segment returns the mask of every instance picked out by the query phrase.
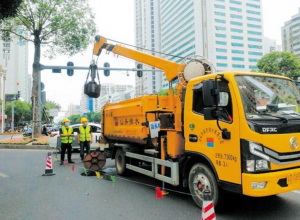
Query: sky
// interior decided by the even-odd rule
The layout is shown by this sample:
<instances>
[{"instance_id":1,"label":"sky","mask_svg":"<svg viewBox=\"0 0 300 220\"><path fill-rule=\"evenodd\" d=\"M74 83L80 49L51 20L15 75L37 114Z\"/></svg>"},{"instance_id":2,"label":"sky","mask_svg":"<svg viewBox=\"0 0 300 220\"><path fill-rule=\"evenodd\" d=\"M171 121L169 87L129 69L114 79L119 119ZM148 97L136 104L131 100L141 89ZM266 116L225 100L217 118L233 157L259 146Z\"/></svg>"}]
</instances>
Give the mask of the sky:
<instances>
[{"instance_id":1,"label":"sky","mask_svg":"<svg viewBox=\"0 0 300 220\"><path fill-rule=\"evenodd\" d=\"M134 0L90 0L90 5L93 9L96 15L96 24L98 28L99 35L112 39L133 45L134 43ZM78 71L77 69L72 77L67 76L65 69L61 74L55 74L50 70L42 70L42 81L45 85L45 90L47 94L47 99L57 102L62 106L63 110L67 110L68 105L71 103L79 105L81 96L82 87L85 82L87 71ZM281 44L281 28L284 24L284 22L291 19L291 17L297 13L300 6L300 0L262 0L263 6L263 14L264 36L277 40L277 44ZM58 56L54 59L50 60L44 57L41 58L41 64L46 65L66 65L68 61L72 61L75 66L89 66L92 59L92 44L86 51L73 57ZM135 73L129 71L129 76L124 72L117 71L115 72L111 71L111 75L106 78L100 70L100 83L130 84L134 86L134 79ZM134 67L134 61L120 57L116 58L112 53L108 55L103 52L99 58L98 62L98 66L103 66L103 62L109 62L111 67L130 68ZM33 59L33 48L31 44L29 51L29 59L30 67ZM30 74L33 70L29 68Z\"/></svg>"}]
</instances>

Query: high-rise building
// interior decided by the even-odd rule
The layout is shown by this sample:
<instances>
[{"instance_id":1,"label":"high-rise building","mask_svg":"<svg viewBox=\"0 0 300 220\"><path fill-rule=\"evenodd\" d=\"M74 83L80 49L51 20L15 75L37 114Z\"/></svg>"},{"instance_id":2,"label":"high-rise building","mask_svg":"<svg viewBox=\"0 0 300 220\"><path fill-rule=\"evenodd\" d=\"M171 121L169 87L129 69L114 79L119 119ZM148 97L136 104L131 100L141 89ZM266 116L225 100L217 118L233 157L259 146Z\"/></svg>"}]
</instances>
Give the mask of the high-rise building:
<instances>
[{"instance_id":1,"label":"high-rise building","mask_svg":"<svg viewBox=\"0 0 300 220\"><path fill-rule=\"evenodd\" d=\"M81 113L80 110L80 106L78 105L74 105L72 102L68 107L68 109L66 113L66 117L68 117L72 115L77 115Z\"/></svg>"},{"instance_id":2,"label":"high-rise building","mask_svg":"<svg viewBox=\"0 0 300 220\"><path fill-rule=\"evenodd\" d=\"M101 88L100 97L96 99L94 99L93 106L94 111L96 112L100 112L102 108L106 101L110 101L111 103L111 98L113 94L121 94L126 91L131 89L132 90L133 90L133 86L131 85L118 85L110 83L103 83L105 84L101 84Z\"/></svg>"},{"instance_id":3,"label":"high-rise building","mask_svg":"<svg viewBox=\"0 0 300 220\"><path fill-rule=\"evenodd\" d=\"M29 102L31 97L31 90L30 86L28 82L28 44L18 37L13 36L7 37L3 35L0 41L0 50L1 55L0 64L3 68L3 69L7 70L6 75L6 79L5 94L16 94L18 90L21 92L21 96L25 101ZM20 28L17 33L21 34L23 33Z\"/></svg>"},{"instance_id":4,"label":"high-rise building","mask_svg":"<svg viewBox=\"0 0 300 220\"><path fill-rule=\"evenodd\" d=\"M134 14L135 12L135 44L138 48L147 49L142 51L153 55L160 56L155 52L160 52L160 35L161 37L160 28L160 0L135 0ZM135 91L136 95L152 94L156 92L161 90L161 74L154 71L148 71L143 73L142 77L135 76ZM143 65L143 69L153 69L153 67Z\"/></svg>"},{"instance_id":5,"label":"high-rise building","mask_svg":"<svg viewBox=\"0 0 300 220\"><path fill-rule=\"evenodd\" d=\"M282 49L281 45L277 45L276 42L276 40L271 39L267 37L264 37L264 55L269 53L272 52L276 51L278 52L282 51Z\"/></svg>"},{"instance_id":6,"label":"high-rise building","mask_svg":"<svg viewBox=\"0 0 300 220\"><path fill-rule=\"evenodd\" d=\"M83 115L90 112L93 112L94 110L93 106L94 98L91 98L84 94L84 87L82 87L81 97L80 104L80 111L81 115Z\"/></svg>"},{"instance_id":7,"label":"high-rise building","mask_svg":"<svg viewBox=\"0 0 300 220\"><path fill-rule=\"evenodd\" d=\"M97 111L101 111L101 109L107 102L112 103L116 103L124 100L131 99L135 97L135 89L132 87L133 88L129 88L124 91L120 92L116 92L112 94L107 94L99 98L99 110Z\"/></svg>"},{"instance_id":8,"label":"high-rise building","mask_svg":"<svg viewBox=\"0 0 300 220\"><path fill-rule=\"evenodd\" d=\"M178 0L168 1L170 0L161 0L160 8L161 30L161 53L176 55L171 57L166 55L162 57L177 62L181 62L185 56L200 55L209 59L215 66L217 71L231 70L244 71L249 71L252 69L257 69L256 64L258 60L263 54L263 33L262 10L261 0L209 0L211 1L186 0L182 1ZM165 77L162 78L162 89L168 89L168 83Z\"/></svg>"},{"instance_id":9,"label":"high-rise building","mask_svg":"<svg viewBox=\"0 0 300 220\"><path fill-rule=\"evenodd\" d=\"M300 7L299 9L299 13L293 16L292 16L291 20L287 21L281 29L282 39L282 45L283 51L288 51L292 53L296 56L300 57Z\"/></svg>"}]
</instances>

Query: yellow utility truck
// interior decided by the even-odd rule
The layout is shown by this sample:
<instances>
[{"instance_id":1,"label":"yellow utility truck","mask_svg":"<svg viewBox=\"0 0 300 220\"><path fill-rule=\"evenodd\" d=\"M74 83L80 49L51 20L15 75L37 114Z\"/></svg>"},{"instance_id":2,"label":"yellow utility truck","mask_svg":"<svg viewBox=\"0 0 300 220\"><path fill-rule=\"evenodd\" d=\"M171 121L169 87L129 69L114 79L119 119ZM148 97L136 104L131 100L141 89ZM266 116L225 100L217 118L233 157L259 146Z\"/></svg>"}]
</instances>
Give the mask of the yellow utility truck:
<instances>
[{"instance_id":1,"label":"yellow utility truck","mask_svg":"<svg viewBox=\"0 0 300 220\"><path fill-rule=\"evenodd\" d=\"M95 36L94 54L99 56L102 50L132 59L136 61L162 70L170 83L168 96L148 95L111 104L107 103L102 110L101 125L102 133L100 145L106 156L115 159L116 168L119 175L124 175L128 169L137 172L176 186L180 185L188 187L196 204L202 208L203 194L204 189L210 190L216 207L222 198L222 192L229 191L255 197L269 196L300 189L300 116L299 112L300 100L300 94L296 87L290 79L282 76L259 73L225 72L213 73L213 65L205 59L197 56L185 58L180 64L122 46L108 43L105 37ZM171 85L176 80L180 81L177 85L177 95Z\"/></svg>"}]
</instances>

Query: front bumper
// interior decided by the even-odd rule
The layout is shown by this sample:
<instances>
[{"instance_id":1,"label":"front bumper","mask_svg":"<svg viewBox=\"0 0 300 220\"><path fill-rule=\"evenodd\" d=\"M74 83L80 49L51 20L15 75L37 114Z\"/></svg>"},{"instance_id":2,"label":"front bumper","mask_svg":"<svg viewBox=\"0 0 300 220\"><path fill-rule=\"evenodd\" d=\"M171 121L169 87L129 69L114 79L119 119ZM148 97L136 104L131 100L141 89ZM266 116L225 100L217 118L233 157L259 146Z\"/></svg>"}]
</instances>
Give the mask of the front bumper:
<instances>
[{"instance_id":1,"label":"front bumper","mask_svg":"<svg viewBox=\"0 0 300 220\"><path fill-rule=\"evenodd\" d=\"M243 194L246 195L256 197L260 197L274 195L300 189L300 181L295 182L288 184L288 180L287 178L291 175L300 173L300 168L296 169L293 169L282 171L273 172L260 174L255 174L243 173L242 176L242 180ZM267 183L264 189L253 189L252 186L252 182L267 182Z\"/></svg>"}]
</instances>

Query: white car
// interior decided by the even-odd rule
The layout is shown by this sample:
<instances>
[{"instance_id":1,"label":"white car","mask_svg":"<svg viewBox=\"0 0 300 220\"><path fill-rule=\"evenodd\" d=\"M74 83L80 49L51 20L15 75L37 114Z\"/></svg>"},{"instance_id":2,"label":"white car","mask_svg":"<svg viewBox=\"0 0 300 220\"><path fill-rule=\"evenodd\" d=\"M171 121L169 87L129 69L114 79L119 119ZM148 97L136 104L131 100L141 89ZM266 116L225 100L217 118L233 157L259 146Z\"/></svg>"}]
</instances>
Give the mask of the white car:
<instances>
[{"instance_id":1,"label":"white car","mask_svg":"<svg viewBox=\"0 0 300 220\"><path fill-rule=\"evenodd\" d=\"M100 124L89 123L93 136L93 142L91 145L91 150L99 147L101 131L101 127ZM60 150L61 152L61 140L59 135L59 131L55 131L51 133L49 141L49 146L53 148L57 148L59 152ZM72 149L80 149L80 146L78 145L77 136L78 132L79 134L79 127L82 125L80 124L77 124L69 126L73 128L74 134L72 145Z\"/></svg>"}]
</instances>

